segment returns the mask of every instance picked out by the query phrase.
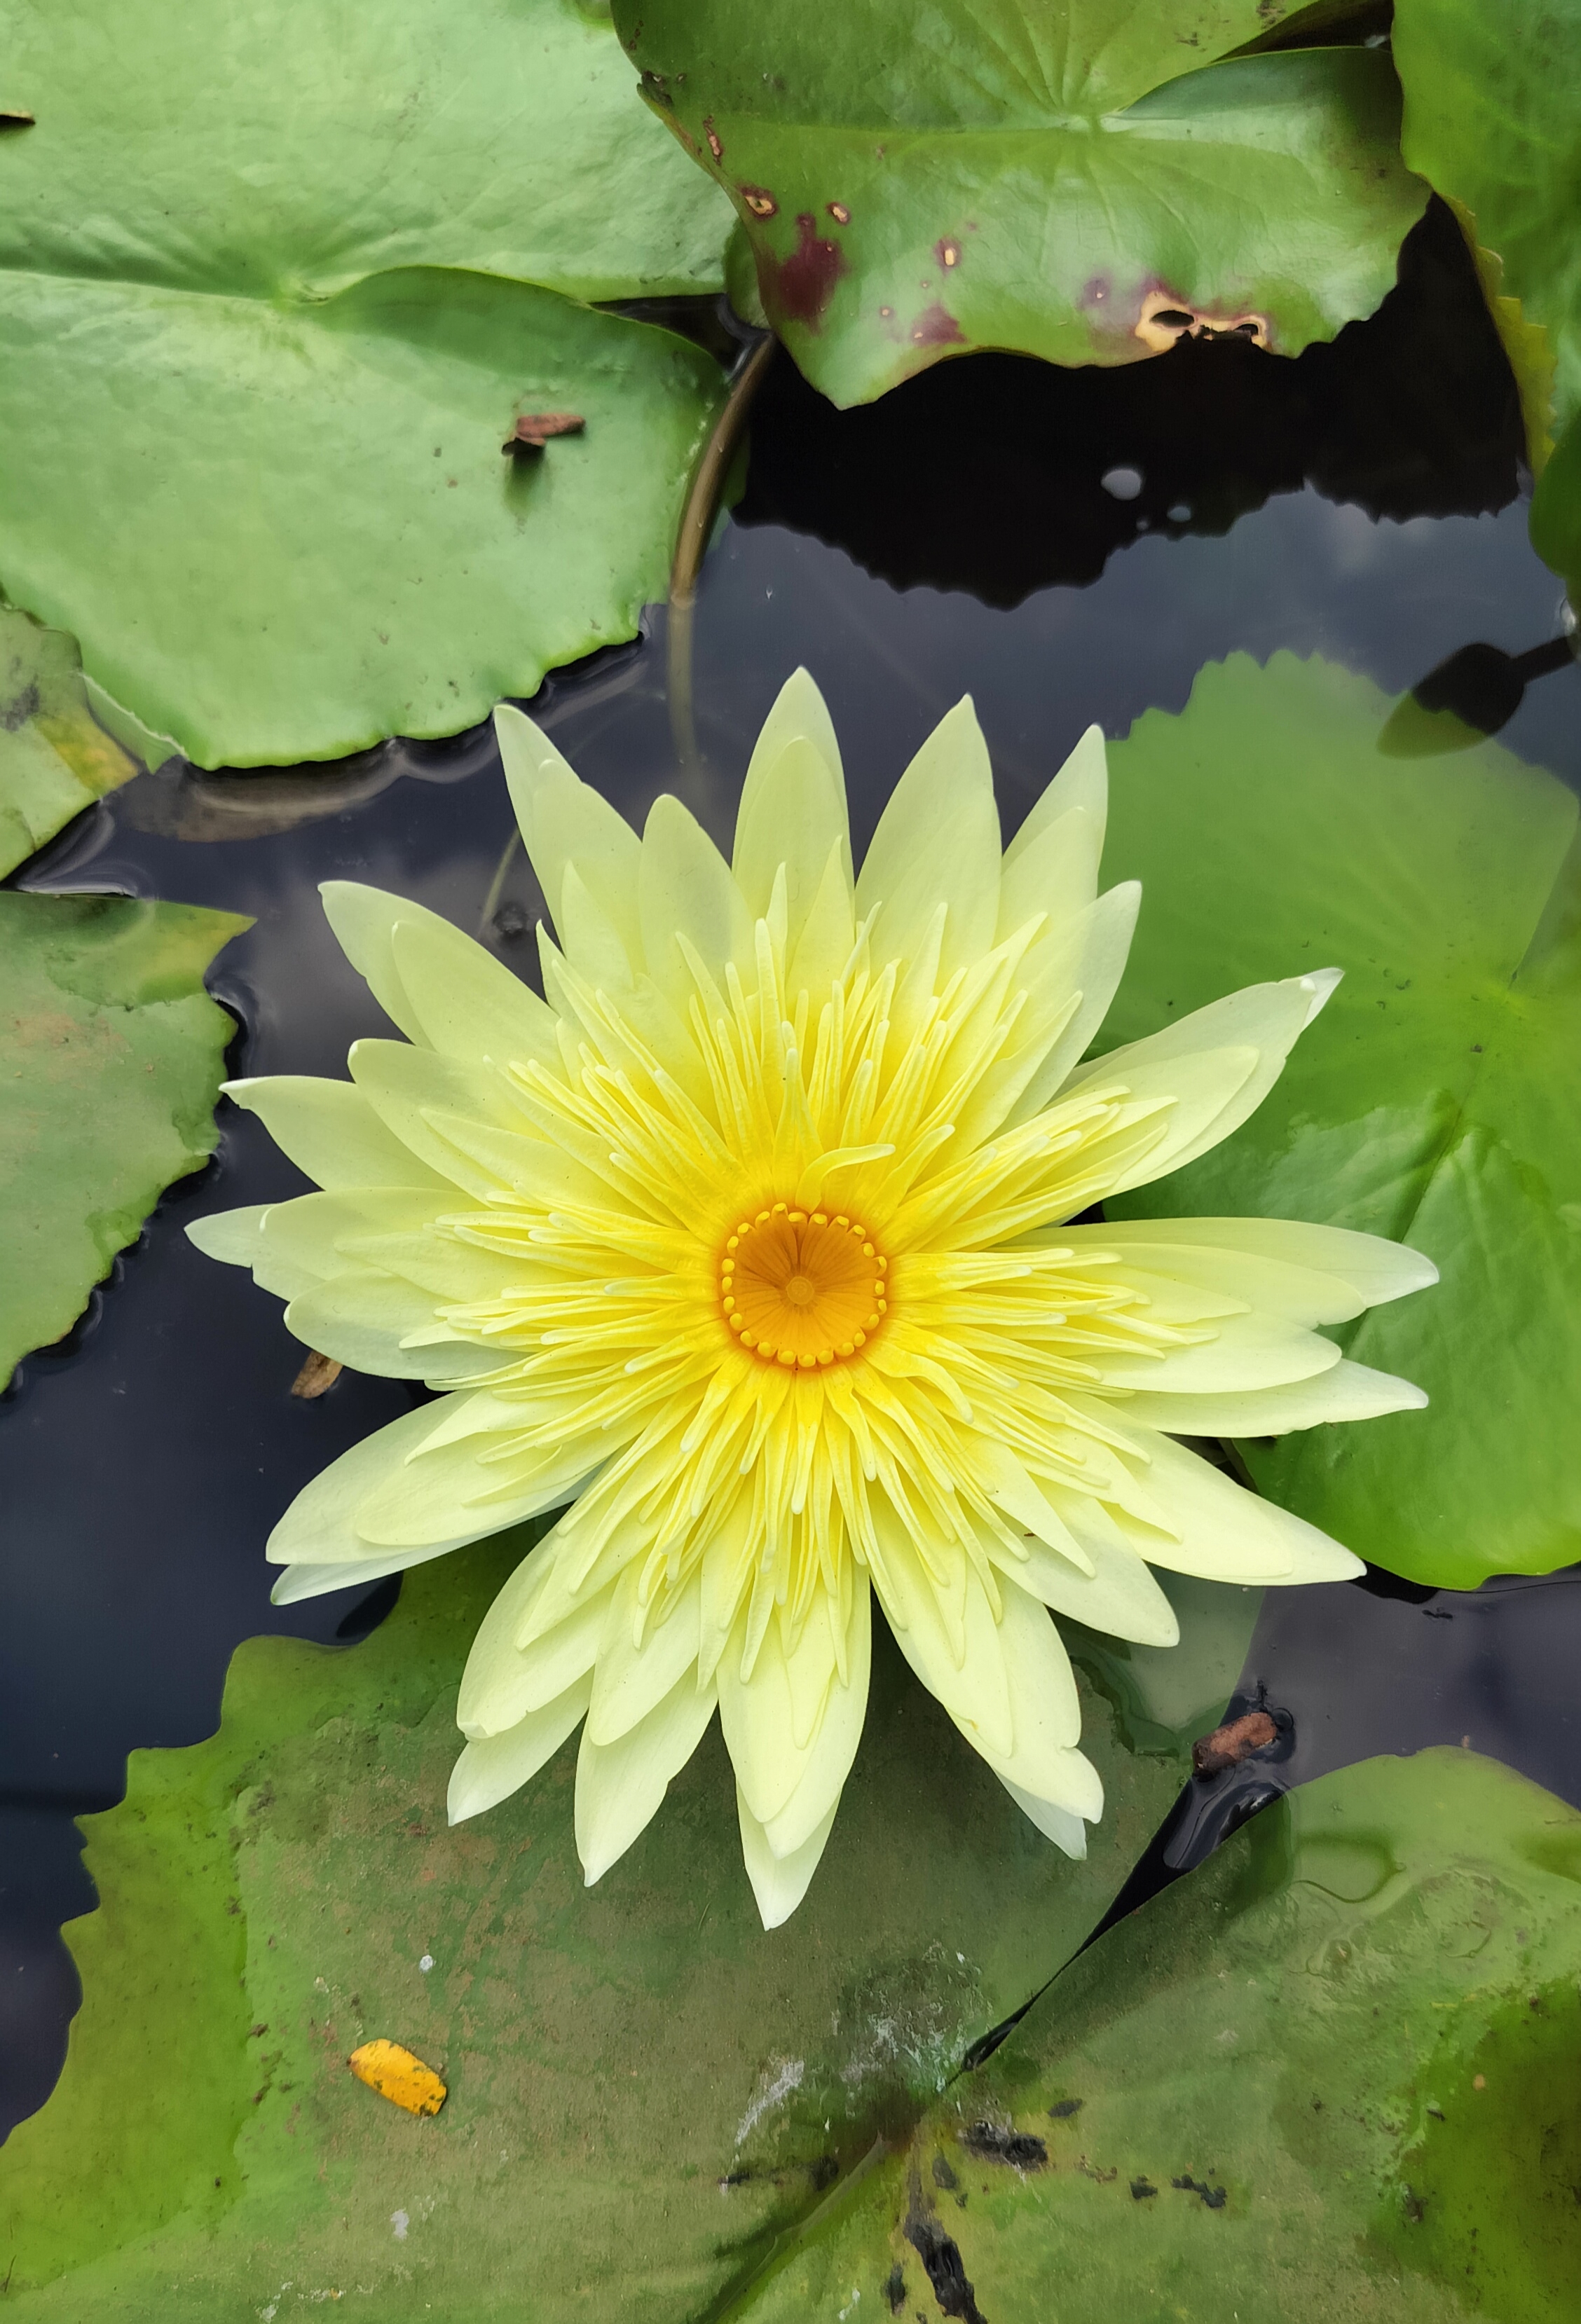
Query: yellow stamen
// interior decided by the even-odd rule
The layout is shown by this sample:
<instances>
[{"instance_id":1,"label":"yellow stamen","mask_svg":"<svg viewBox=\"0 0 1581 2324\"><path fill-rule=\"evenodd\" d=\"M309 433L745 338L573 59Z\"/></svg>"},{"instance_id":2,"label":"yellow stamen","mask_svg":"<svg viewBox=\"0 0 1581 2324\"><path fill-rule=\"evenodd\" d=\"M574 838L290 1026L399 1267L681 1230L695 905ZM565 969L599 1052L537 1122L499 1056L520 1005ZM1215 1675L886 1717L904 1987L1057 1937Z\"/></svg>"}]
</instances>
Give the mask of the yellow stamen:
<instances>
[{"instance_id":1,"label":"yellow stamen","mask_svg":"<svg viewBox=\"0 0 1581 2324\"><path fill-rule=\"evenodd\" d=\"M886 1263L862 1222L804 1211L778 1201L728 1237L717 1267L721 1313L732 1330L765 1361L809 1370L846 1359L864 1344L888 1312Z\"/></svg>"}]
</instances>

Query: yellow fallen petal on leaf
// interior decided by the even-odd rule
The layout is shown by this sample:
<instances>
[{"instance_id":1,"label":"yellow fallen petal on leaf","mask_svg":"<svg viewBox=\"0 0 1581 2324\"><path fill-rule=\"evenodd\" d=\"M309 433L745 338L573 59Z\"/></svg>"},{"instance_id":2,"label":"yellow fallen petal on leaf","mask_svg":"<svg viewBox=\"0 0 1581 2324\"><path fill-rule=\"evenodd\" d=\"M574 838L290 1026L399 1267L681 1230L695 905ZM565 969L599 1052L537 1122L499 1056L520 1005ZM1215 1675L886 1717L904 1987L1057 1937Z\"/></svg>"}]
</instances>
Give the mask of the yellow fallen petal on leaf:
<instances>
[{"instance_id":1,"label":"yellow fallen petal on leaf","mask_svg":"<svg viewBox=\"0 0 1581 2324\"><path fill-rule=\"evenodd\" d=\"M447 2098L447 2086L438 2074L405 2048L385 2038L364 2043L351 2054L348 2062L353 2073L376 2093L414 2115L436 2116Z\"/></svg>"}]
</instances>

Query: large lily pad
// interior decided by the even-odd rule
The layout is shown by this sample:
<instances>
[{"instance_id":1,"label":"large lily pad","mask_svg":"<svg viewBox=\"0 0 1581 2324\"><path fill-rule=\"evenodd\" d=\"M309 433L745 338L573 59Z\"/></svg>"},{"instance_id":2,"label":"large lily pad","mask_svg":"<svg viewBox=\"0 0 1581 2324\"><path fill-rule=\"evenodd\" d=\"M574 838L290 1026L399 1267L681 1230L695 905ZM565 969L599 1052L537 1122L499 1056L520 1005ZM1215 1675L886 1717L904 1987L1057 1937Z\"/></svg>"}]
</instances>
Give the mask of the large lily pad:
<instances>
[{"instance_id":1,"label":"large lily pad","mask_svg":"<svg viewBox=\"0 0 1581 2324\"><path fill-rule=\"evenodd\" d=\"M564 0L469 0L448 10L245 0L217 23L200 1L26 0L7 27L6 100L37 117L0 135L0 578L12 601L79 637L90 679L203 765L331 758L396 732L437 736L477 721L501 695L532 693L546 668L633 633L642 602L661 592L688 475L721 392L713 362L668 334L573 303L713 285L729 213L640 106L607 23ZM537 455L501 456L518 413L579 413L587 429Z\"/></svg>"},{"instance_id":2,"label":"large lily pad","mask_svg":"<svg viewBox=\"0 0 1581 2324\"><path fill-rule=\"evenodd\" d=\"M1406 97L1401 140L1408 162L1455 204L1483 257L1493 309L1521 383L1533 466L1541 470L1530 519L1534 545L1575 591L1581 590L1581 106L1576 99L1576 60L1581 52L1581 0L1396 0L1392 43ZM1554 438L1558 451L1544 468Z\"/></svg>"},{"instance_id":3,"label":"large lily pad","mask_svg":"<svg viewBox=\"0 0 1581 2324\"><path fill-rule=\"evenodd\" d=\"M74 640L44 629L22 613L0 605L0 877L15 869L78 814L139 771L138 765L95 721L89 710Z\"/></svg>"},{"instance_id":4,"label":"large lily pad","mask_svg":"<svg viewBox=\"0 0 1581 2324\"><path fill-rule=\"evenodd\" d=\"M1359 48L1225 58L1289 13L1278 0L1091 0L1053 11L1026 0L942 0L921 26L877 0L838 10L795 0L767 13L744 0L615 0L615 19L655 108L734 198L754 253L763 307L808 377L840 405L866 401L940 357L977 346L1018 349L1068 364L1132 362L1159 351L1193 317L1290 354L1376 308L1393 281L1398 247L1426 198L1398 157L1398 88L1386 54Z\"/></svg>"},{"instance_id":5,"label":"large lily pad","mask_svg":"<svg viewBox=\"0 0 1581 2324\"><path fill-rule=\"evenodd\" d=\"M662 593L688 475L722 392L712 359L673 336L513 281L456 271L415 268L374 275L330 300L299 303L120 281L0 272L0 569L10 595L79 636L86 665L112 696L204 765L283 762L339 755L393 733L437 736L476 724L499 697L532 694L547 669L634 633L643 604ZM571 410L587 427L526 460L501 456L517 412Z\"/></svg>"},{"instance_id":6,"label":"large lily pad","mask_svg":"<svg viewBox=\"0 0 1581 2324\"><path fill-rule=\"evenodd\" d=\"M272 1637L244 1646L232 1666L220 1733L192 1750L134 1754L125 1806L88 1821L88 1861L102 1904L69 1932L86 1994L60 2087L0 2153L0 2200L17 2319L114 2317L116 2324L243 2324L360 2296L382 2319L695 2319L884 2126L906 2123L943 2085L968 2042L1026 1999L1095 1925L1178 1785L1186 1746L1149 1670L1139 1674L1160 1722L1128 1748L1102 1695L1085 1686L1086 1747L1105 1776L1110 1806L1081 1865L1042 1840L883 1640L863 1744L827 1857L799 1914L765 1937L740 1864L733 1788L722 1748L705 1744L635 1849L587 1892L571 1838L574 1748L500 1810L452 1831L443 1821L457 1681L476 1622L525 1543L522 1533L413 1571L393 1617L348 1655ZM450 2095L437 2120L415 2121L360 2087L345 2063L354 2044L393 2037L443 2072ZM1177 1704L1238 1663L1260 1593L1225 1591L1207 1623L1185 1601Z\"/></svg>"},{"instance_id":7,"label":"large lily pad","mask_svg":"<svg viewBox=\"0 0 1581 2324\"><path fill-rule=\"evenodd\" d=\"M0 894L0 1196L6 1224L0 1244L0 1387L23 1354L65 1334L117 1252L134 1241L163 1188L203 1164L217 1141L213 1115L233 1019L203 991L203 973L221 944L251 923L230 914L123 898Z\"/></svg>"},{"instance_id":8,"label":"large lily pad","mask_svg":"<svg viewBox=\"0 0 1581 2324\"><path fill-rule=\"evenodd\" d=\"M1581 1472L1572 1454L1576 1384L1581 1374L1581 865L1575 795L1491 742L1452 760L1397 761L1376 749L1390 701L1367 680L1327 663L1277 654L1263 670L1244 655L1203 670L1182 715L1149 713L1111 753L1113 806L1105 872L1143 880L1147 906L1106 1038L1132 1038L1236 985L1335 963L1345 980L1299 1045L1272 1093L1234 1140L1121 1207L1212 1215L1262 1213L1341 1223L1406 1240L1436 1259L1443 1280L1401 1310L1378 1310L1344 1334L1351 1356L1424 1385L1430 1408L1244 1447L1260 1486L1370 1559L1425 1582L1466 1589L1495 1571L1545 1572L1581 1557Z\"/></svg>"},{"instance_id":9,"label":"large lily pad","mask_svg":"<svg viewBox=\"0 0 1581 2324\"><path fill-rule=\"evenodd\" d=\"M498 272L590 300L717 289L729 212L633 98L632 77L601 9L566 0L456 0L440 13L419 0L387 0L374 11L348 0L233 0L219 17L206 0L11 0L0 101L27 107L36 125L0 135L0 268L264 298L323 298L378 270L427 264Z\"/></svg>"},{"instance_id":10,"label":"large lily pad","mask_svg":"<svg viewBox=\"0 0 1581 2324\"><path fill-rule=\"evenodd\" d=\"M1503 1767L1452 1748L1373 1760L1289 1794L1186 1879L1118 1924L1066 1971L985 2070L961 2080L908 2143L845 2194L728 2312L756 2324L812 2324L877 2311L1011 2322L1057 2314L1062 2324L1228 2324L1233 2317L1281 2324L1343 2318L1359 2324L1446 2324L1475 2312L1514 2324L1569 2324L1581 2271L1581 2128L1574 2068L1581 2036L1581 1815Z\"/></svg>"}]
</instances>

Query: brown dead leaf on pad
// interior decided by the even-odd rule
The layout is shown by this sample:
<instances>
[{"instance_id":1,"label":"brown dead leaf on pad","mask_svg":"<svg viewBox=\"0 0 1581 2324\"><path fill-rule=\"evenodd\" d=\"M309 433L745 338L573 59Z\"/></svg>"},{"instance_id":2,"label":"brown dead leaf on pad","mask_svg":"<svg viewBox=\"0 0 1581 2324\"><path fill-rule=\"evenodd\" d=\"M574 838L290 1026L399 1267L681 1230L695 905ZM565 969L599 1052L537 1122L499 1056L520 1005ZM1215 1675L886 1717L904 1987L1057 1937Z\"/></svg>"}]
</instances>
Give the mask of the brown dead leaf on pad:
<instances>
[{"instance_id":1,"label":"brown dead leaf on pad","mask_svg":"<svg viewBox=\"0 0 1581 2324\"><path fill-rule=\"evenodd\" d=\"M437 2116L448 2095L447 2086L437 2073L408 2050L394 2042L382 2038L366 2043L352 2052L347 2061L354 2075L374 2092L412 2114L426 2116Z\"/></svg>"},{"instance_id":2,"label":"brown dead leaf on pad","mask_svg":"<svg viewBox=\"0 0 1581 2324\"><path fill-rule=\"evenodd\" d=\"M580 434L586 425L584 416L571 411L518 415L513 431L501 448L504 453L541 453L548 441L554 438Z\"/></svg>"}]
</instances>

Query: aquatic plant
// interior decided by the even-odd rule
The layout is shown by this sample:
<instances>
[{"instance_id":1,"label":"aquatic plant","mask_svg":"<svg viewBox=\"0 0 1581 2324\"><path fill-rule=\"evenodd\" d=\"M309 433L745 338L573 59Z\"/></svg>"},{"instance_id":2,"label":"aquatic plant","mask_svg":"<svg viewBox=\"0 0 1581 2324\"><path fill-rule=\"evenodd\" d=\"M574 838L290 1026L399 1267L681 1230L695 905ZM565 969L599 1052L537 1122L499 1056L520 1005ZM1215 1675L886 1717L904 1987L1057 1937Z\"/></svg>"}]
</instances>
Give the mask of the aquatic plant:
<instances>
[{"instance_id":1,"label":"aquatic plant","mask_svg":"<svg viewBox=\"0 0 1581 2324\"><path fill-rule=\"evenodd\" d=\"M331 926L406 1041L358 1041L348 1084L282 1076L229 1084L323 1192L198 1222L192 1239L287 1297L289 1327L328 1356L445 1391L342 1456L300 1495L270 1537L283 1601L400 1570L569 1502L485 1617L462 1679L452 1818L485 1810L531 1778L582 1721L575 1819L584 1871L595 1880L643 1831L717 1710L736 1775L744 1855L766 1926L792 1912L816 1869L857 1748L866 1702L874 1591L910 1664L1037 1826L1073 1855L1103 1807L1053 1610L1130 1640L1169 1645L1177 1624L1151 1566L1245 1583L1316 1582L1360 1571L1350 1553L1175 1441L1179 1434L1271 1434L1422 1404L1410 1384L1347 1361L1320 1329L1435 1280L1431 1261L1382 1239L1282 1220L1080 1221L1097 1203L1170 1173L1228 1137L1265 1095L1337 972L1250 987L1108 1056L1086 1058L1125 963L1141 889L1096 890L1107 798L1103 738L1091 728L1003 854L987 753L969 702L950 712L904 773L855 879L838 749L821 696L801 672L781 692L752 757L728 865L680 803L661 797L641 839L518 711L496 718L522 835L553 914L541 999L457 929L410 902L347 882L323 890Z\"/></svg>"}]
</instances>

